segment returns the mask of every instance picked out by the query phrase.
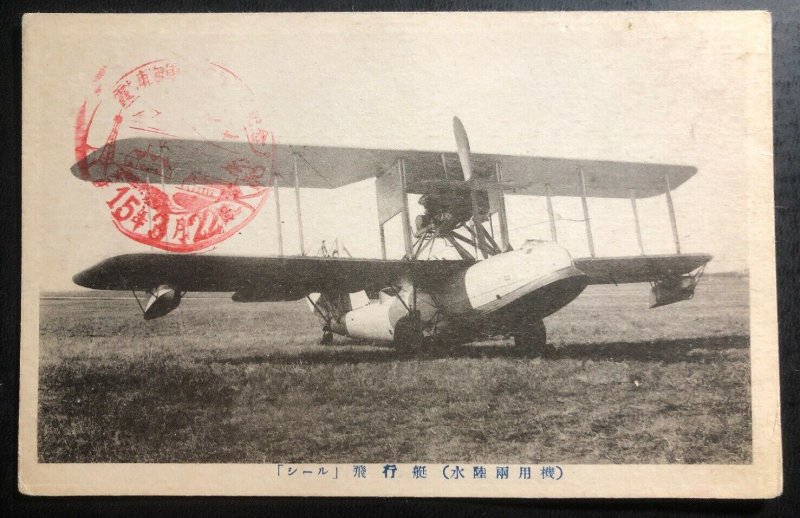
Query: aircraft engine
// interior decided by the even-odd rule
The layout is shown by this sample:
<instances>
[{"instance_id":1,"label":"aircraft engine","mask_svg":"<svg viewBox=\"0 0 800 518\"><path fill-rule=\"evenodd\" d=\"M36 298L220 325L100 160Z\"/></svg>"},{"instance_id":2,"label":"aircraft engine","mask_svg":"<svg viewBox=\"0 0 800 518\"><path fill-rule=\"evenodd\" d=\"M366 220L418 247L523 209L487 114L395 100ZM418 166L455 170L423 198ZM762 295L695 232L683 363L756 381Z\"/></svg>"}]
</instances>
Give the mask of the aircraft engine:
<instances>
[{"instance_id":1,"label":"aircraft engine","mask_svg":"<svg viewBox=\"0 0 800 518\"><path fill-rule=\"evenodd\" d=\"M182 296L181 291L177 288L167 285L159 285L157 288L151 291L151 295L146 304L144 310L144 319L149 320L163 316L175 309L180 303Z\"/></svg>"}]
</instances>

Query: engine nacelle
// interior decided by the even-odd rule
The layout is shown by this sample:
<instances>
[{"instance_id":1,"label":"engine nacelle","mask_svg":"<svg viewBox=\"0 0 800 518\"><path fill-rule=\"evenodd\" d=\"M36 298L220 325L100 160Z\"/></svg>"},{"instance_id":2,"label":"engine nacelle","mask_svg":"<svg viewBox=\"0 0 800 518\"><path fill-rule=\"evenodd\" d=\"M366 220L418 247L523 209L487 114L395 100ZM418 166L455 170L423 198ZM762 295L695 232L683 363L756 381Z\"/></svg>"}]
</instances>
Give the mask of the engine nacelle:
<instances>
[{"instance_id":1,"label":"engine nacelle","mask_svg":"<svg viewBox=\"0 0 800 518\"><path fill-rule=\"evenodd\" d=\"M179 306L182 296L181 290L168 285L161 285L152 291L144 309L144 319L149 320L163 316L167 314Z\"/></svg>"}]
</instances>

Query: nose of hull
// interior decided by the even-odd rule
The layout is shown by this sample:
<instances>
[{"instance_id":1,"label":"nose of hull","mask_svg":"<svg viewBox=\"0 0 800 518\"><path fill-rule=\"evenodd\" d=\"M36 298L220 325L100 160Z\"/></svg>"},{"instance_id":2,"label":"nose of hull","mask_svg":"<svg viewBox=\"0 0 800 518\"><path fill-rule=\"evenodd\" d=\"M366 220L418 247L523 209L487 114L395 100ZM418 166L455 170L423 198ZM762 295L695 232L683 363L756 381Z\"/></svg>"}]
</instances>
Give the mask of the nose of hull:
<instances>
[{"instance_id":1,"label":"nose of hull","mask_svg":"<svg viewBox=\"0 0 800 518\"><path fill-rule=\"evenodd\" d=\"M503 327L508 323L513 324L521 319L525 321L539 320L561 309L579 295L588 284L588 277L575 267L569 254L563 247L551 242L529 242L518 250L498 255L472 266L467 272L465 282L471 305L479 315L483 315Z\"/></svg>"},{"instance_id":2,"label":"nose of hull","mask_svg":"<svg viewBox=\"0 0 800 518\"><path fill-rule=\"evenodd\" d=\"M556 312L578 297L588 284L588 277L575 267L569 267L558 271L537 283L539 285L497 311L497 319L501 321L507 320L513 323L521 321L539 320Z\"/></svg>"}]
</instances>

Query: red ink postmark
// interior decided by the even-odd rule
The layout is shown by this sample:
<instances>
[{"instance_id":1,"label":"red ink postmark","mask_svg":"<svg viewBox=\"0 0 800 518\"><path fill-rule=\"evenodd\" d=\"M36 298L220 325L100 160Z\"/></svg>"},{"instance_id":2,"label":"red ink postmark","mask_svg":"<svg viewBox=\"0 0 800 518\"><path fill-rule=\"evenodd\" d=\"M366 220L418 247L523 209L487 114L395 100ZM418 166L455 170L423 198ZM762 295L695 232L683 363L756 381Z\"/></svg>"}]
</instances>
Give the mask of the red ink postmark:
<instances>
[{"instance_id":1,"label":"red ink postmark","mask_svg":"<svg viewBox=\"0 0 800 518\"><path fill-rule=\"evenodd\" d=\"M137 242L173 252L192 252L209 248L235 234L253 219L265 201L273 181L277 158L275 139L256 109L251 89L230 69L215 63L192 64L158 59L138 66L113 79L105 66L95 74L93 94L78 110L75 123L75 157L74 174L102 191L111 221L120 232Z\"/></svg>"}]
</instances>

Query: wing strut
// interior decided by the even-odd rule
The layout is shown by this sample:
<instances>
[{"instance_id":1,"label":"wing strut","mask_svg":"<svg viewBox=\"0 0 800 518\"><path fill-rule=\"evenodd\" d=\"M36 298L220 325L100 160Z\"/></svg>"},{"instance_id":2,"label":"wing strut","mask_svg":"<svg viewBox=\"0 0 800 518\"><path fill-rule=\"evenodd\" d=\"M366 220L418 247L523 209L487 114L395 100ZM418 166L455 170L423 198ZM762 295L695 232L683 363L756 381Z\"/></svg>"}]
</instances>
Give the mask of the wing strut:
<instances>
[{"instance_id":1,"label":"wing strut","mask_svg":"<svg viewBox=\"0 0 800 518\"><path fill-rule=\"evenodd\" d=\"M147 314L144 307L140 301L134 289L130 289L130 290L134 297L144 317ZM127 289L127 284L124 277L117 266L115 264L114 269L118 276L122 285Z\"/></svg>"},{"instance_id":2,"label":"wing strut","mask_svg":"<svg viewBox=\"0 0 800 518\"><path fill-rule=\"evenodd\" d=\"M375 185L378 214L378 220L381 243L382 258L386 259L386 238L384 228L385 224L396 216L400 215L403 232L405 255L409 259L413 258L414 243L412 238L407 191L407 175L405 159L399 158L381 174L377 176Z\"/></svg>"},{"instance_id":3,"label":"wing strut","mask_svg":"<svg viewBox=\"0 0 800 518\"><path fill-rule=\"evenodd\" d=\"M297 153L292 154L293 161L294 185L296 205L296 209L298 225L300 248L301 255L305 257L304 238L302 220L300 196L298 168L297 163Z\"/></svg>"},{"instance_id":4,"label":"wing strut","mask_svg":"<svg viewBox=\"0 0 800 518\"><path fill-rule=\"evenodd\" d=\"M551 239L554 242L558 242L557 231L554 214L552 202L552 193L551 189L550 184L546 184L545 187L546 198L549 221L550 225Z\"/></svg>"},{"instance_id":5,"label":"wing strut","mask_svg":"<svg viewBox=\"0 0 800 518\"><path fill-rule=\"evenodd\" d=\"M280 200L278 182L278 175L277 171L273 171L273 188L275 200L275 212L277 233L279 250L279 255L283 257L283 247L282 228L281 217Z\"/></svg>"},{"instance_id":6,"label":"wing strut","mask_svg":"<svg viewBox=\"0 0 800 518\"><path fill-rule=\"evenodd\" d=\"M583 169L579 167L578 170L580 176L581 188L581 197L584 219L586 228L587 240L591 257L595 257L595 252L588 206L585 179Z\"/></svg>"},{"instance_id":7,"label":"wing strut","mask_svg":"<svg viewBox=\"0 0 800 518\"><path fill-rule=\"evenodd\" d=\"M399 169L401 189L402 205L402 213L403 235L407 258L411 259L413 256L412 243L412 235L409 212L408 201L406 178L406 174L405 159L398 159L397 165Z\"/></svg>"},{"instance_id":8,"label":"wing strut","mask_svg":"<svg viewBox=\"0 0 800 518\"><path fill-rule=\"evenodd\" d=\"M634 220L637 239L641 254L644 256L645 254L640 226L636 201L636 196L635 189L630 189L630 198Z\"/></svg>"},{"instance_id":9,"label":"wing strut","mask_svg":"<svg viewBox=\"0 0 800 518\"><path fill-rule=\"evenodd\" d=\"M503 251L510 250L510 246L509 235L505 202L504 193L501 191L498 198L498 212L502 249ZM499 162L495 162L495 167L496 179L499 184L502 184L502 170ZM490 215L490 223L491 221L491 213Z\"/></svg>"},{"instance_id":10,"label":"wing strut","mask_svg":"<svg viewBox=\"0 0 800 518\"><path fill-rule=\"evenodd\" d=\"M668 175L664 175L666 190L665 194L668 208L673 237L677 254L681 253L678 233L675 213L672 199L671 194L670 184Z\"/></svg>"}]
</instances>

